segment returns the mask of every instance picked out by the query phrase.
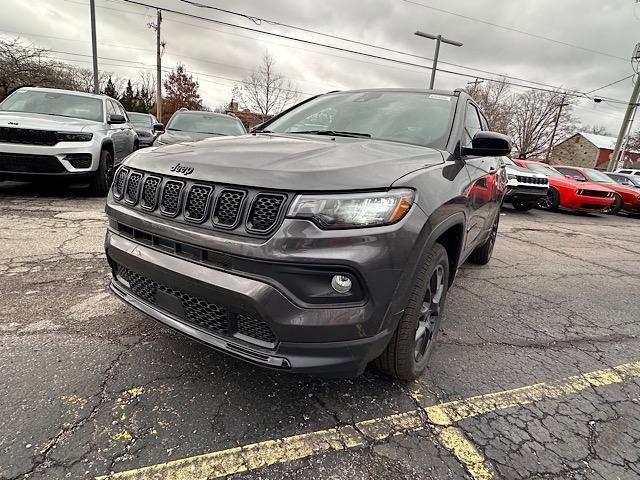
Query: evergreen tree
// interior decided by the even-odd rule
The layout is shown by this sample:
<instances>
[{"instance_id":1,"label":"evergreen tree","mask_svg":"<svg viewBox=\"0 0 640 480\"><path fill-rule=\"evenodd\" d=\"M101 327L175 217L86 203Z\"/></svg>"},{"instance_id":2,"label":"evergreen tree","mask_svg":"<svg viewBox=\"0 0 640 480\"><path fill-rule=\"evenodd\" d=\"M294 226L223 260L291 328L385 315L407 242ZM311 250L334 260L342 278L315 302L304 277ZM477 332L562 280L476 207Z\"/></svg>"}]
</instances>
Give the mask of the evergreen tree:
<instances>
[{"instance_id":1,"label":"evergreen tree","mask_svg":"<svg viewBox=\"0 0 640 480\"><path fill-rule=\"evenodd\" d=\"M132 85L131 80L128 80L127 85L120 99L122 105L126 111L135 111L136 100Z\"/></svg>"},{"instance_id":2,"label":"evergreen tree","mask_svg":"<svg viewBox=\"0 0 640 480\"><path fill-rule=\"evenodd\" d=\"M107 83L102 93L114 99L118 99L119 96L111 77L111 75L108 79Z\"/></svg>"}]
</instances>

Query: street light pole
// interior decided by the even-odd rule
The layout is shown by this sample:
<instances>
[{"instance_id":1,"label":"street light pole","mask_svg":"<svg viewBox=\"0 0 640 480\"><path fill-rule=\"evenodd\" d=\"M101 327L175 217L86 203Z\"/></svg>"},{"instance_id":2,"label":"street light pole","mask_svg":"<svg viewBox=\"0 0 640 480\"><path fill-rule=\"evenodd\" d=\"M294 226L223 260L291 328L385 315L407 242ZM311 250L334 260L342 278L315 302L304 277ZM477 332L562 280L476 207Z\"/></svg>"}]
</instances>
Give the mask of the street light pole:
<instances>
[{"instance_id":1,"label":"street light pole","mask_svg":"<svg viewBox=\"0 0 640 480\"><path fill-rule=\"evenodd\" d=\"M431 34L420 31L416 31L414 34L421 37L436 40L435 55L434 53L433 63L430 80L429 87L431 91L434 87L435 83L435 79L440 48L441 43L449 44L455 46L459 47L463 46L463 43L452 40L445 38L441 34L435 35Z\"/></svg>"},{"instance_id":2,"label":"street light pole","mask_svg":"<svg viewBox=\"0 0 640 480\"><path fill-rule=\"evenodd\" d=\"M100 90L98 70L97 45L96 36L96 29L95 6L95 0L90 0L90 13L91 23L92 45L93 67L93 90L95 94L99 94Z\"/></svg>"}]
</instances>

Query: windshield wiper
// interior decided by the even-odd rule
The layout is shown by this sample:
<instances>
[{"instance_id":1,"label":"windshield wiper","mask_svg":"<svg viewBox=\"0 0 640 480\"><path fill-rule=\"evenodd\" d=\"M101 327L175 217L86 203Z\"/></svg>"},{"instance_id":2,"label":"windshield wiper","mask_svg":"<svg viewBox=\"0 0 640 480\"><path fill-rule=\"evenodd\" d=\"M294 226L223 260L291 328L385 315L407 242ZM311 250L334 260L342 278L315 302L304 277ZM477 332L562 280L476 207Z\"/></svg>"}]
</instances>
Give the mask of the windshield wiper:
<instances>
[{"instance_id":1,"label":"windshield wiper","mask_svg":"<svg viewBox=\"0 0 640 480\"><path fill-rule=\"evenodd\" d=\"M371 138L371 135L366 133L349 132L345 131L325 130L311 130L307 131L300 131L286 132L292 134L307 134L320 135L337 136L359 138Z\"/></svg>"},{"instance_id":2,"label":"windshield wiper","mask_svg":"<svg viewBox=\"0 0 640 480\"><path fill-rule=\"evenodd\" d=\"M167 128L167 130L176 131L183 131L183 130L175 128Z\"/></svg>"}]
</instances>

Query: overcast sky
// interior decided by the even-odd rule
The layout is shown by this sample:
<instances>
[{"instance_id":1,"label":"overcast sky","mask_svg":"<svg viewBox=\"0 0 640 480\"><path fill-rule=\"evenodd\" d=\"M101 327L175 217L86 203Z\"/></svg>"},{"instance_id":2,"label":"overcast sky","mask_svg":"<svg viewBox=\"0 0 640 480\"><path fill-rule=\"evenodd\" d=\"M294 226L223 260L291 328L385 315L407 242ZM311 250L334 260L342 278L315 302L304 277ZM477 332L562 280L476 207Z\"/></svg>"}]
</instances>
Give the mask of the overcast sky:
<instances>
[{"instance_id":1,"label":"overcast sky","mask_svg":"<svg viewBox=\"0 0 640 480\"><path fill-rule=\"evenodd\" d=\"M631 74L630 57L635 43L640 40L640 4L635 0L538 0L534 1L476 0L472 2L460 0L274 0L259 2L244 0L196 0L202 3L300 27L428 57L433 55L434 42L413 36L415 30L439 33L464 43L460 48L443 45L440 59L460 66L441 65L445 69L488 77L503 74L587 93ZM210 107L229 102L234 81L248 74L266 49L274 55L279 71L296 83L305 96L330 90L369 87L426 87L429 70L364 57L203 21L165 12L161 38L167 42L162 64L170 68L182 62L199 82L204 102ZM91 43L88 0L1 0L0 32L5 36L20 37L39 46L66 53L51 53L57 58L90 68ZM155 71L155 34L146 24L155 21L156 10L126 3L122 0L96 0L98 48L101 69L119 76L137 78L139 70ZM178 0L138 0L145 3L254 28L422 64L430 64L425 60L395 54L266 23L257 25L249 19L188 5ZM580 100L572 112L586 125L605 125L613 134L618 132L625 105ZM633 85L629 79L596 93L627 101ZM447 89L464 87L469 78L438 72L436 87ZM474 72L461 66L483 70L492 74ZM469 17L463 18L437 9Z\"/></svg>"}]
</instances>

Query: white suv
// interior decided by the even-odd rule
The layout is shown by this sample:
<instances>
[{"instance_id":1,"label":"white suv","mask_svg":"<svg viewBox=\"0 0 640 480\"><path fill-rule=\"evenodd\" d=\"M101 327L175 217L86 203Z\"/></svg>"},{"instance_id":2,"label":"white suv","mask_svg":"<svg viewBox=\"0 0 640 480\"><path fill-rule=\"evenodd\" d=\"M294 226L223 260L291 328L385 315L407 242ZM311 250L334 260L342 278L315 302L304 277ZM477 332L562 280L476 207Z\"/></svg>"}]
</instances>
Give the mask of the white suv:
<instances>
[{"instance_id":1,"label":"white suv","mask_svg":"<svg viewBox=\"0 0 640 480\"><path fill-rule=\"evenodd\" d=\"M548 177L544 174L533 172L519 166L509 158L504 157L503 161L505 165L508 180L507 185L507 191L504 199L504 203L511 203L515 210L523 211L527 211L536 206L540 200L546 198L549 185Z\"/></svg>"},{"instance_id":2,"label":"white suv","mask_svg":"<svg viewBox=\"0 0 640 480\"><path fill-rule=\"evenodd\" d=\"M88 183L93 194L106 195L113 179L114 166L139 147L139 141L123 107L119 102L105 95L99 95L63 90L32 87L24 87L15 91L0 104L0 180L32 180L53 179L73 183Z\"/></svg>"},{"instance_id":3,"label":"white suv","mask_svg":"<svg viewBox=\"0 0 640 480\"><path fill-rule=\"evenodd\" d=\"M619 169L615 171L615 173L630 174L628 175L640 176L640 169Z\"/></svg>"}]
</instances>

